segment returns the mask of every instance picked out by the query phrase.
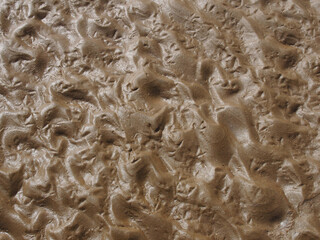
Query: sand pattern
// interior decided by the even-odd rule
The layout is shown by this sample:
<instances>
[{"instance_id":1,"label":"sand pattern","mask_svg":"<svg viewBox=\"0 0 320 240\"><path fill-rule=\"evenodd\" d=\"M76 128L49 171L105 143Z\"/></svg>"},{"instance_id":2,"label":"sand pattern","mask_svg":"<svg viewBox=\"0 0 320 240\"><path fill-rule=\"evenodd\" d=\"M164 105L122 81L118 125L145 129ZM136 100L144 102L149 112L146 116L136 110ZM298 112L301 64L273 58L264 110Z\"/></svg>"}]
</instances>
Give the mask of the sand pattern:
<instances>
[{"instance_id":1,"label":"sand pattern","mask_svg":"<svg viewBox=\"0 0 320 240\"><path fill-rule=\"evenodd\" d=\"M0 239L33 240L43 239L54 240L242 240L320 240L320 46L320 0L65 0L1 0L0 12Z\"/></svg>"}]
</instances>

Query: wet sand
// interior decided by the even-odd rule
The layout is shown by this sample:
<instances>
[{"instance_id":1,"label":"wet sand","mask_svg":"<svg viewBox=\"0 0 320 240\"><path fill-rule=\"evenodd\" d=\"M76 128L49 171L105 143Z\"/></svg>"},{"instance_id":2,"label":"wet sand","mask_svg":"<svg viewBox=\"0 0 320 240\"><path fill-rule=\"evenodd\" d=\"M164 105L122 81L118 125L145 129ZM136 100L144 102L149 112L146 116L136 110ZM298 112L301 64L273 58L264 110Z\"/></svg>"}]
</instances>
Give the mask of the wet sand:
<instances>
[{"instance_id":1,"label":"wet sand","mask_svg":"<svg viewBox=\"0 0 320 240\"><path fill-rule=\"evenodd\" d=\"M0 239L31 240L35 239L66 240L80 239L133 240L312 240L320 239L320 135L320 2L316 0L131 0L54 0L50 1L34 0L2 0L0 9Z\"/></svg>"}]
</instances>

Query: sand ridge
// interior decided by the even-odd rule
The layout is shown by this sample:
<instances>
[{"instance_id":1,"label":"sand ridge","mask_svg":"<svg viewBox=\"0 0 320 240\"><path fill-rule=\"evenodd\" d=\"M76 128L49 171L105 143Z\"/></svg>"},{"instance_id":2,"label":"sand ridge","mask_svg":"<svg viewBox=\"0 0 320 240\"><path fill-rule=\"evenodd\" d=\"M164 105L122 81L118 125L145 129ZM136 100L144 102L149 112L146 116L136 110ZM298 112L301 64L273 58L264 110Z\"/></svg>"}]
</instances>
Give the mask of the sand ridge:
<instances>
[{"instance_id":1,"label":"sand ridge","mask_svg":"<svg viewBox=\"0 0 320 240\"><path fill-rule=\"evenodd\" d=\"M78 0L30 0L24 1L2 0L0 10L0 239L55 239L176 240L260 240L275 239L314 240L320 237L319 169L320 77L320 2L316 0L297 1L255 0L100 0L94 1Z\"/></svg>"}]
</instances>

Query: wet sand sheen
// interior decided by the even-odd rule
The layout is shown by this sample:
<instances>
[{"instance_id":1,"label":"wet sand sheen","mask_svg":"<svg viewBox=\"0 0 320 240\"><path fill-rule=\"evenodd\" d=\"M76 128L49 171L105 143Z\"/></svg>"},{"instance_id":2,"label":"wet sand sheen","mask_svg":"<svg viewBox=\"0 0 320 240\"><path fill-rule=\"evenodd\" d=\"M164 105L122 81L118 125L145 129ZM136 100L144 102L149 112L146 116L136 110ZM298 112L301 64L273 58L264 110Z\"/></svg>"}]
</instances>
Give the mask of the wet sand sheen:
<instances>
[{"instance_id":1,"label":"wet sand sheen","mask_svg":"<svg viewBox=\"0 0 320 240\"><path fill-rule=\"evenodd\" d=\"M20 1L4 0L0 7L0 203L0 239L63 239L158 240L256 240L279 239L310 240L320 239L319 169L320 77L320 3L316 0L295 1L253 0L96 0Z\"/></svg>"}]
</instances>

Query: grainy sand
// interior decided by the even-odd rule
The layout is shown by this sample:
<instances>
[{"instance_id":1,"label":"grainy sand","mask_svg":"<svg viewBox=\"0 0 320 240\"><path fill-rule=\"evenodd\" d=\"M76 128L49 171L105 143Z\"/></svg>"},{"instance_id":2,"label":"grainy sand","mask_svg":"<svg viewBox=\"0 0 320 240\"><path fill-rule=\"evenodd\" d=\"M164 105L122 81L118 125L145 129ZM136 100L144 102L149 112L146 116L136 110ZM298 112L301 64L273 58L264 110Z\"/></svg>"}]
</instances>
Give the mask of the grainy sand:
<instances>
[{"instance_id":1,"label":"grainy sand","mask_svg":"<svg viewBox=\"0 0 320 240\"><path fill-rule=\"evenodd\" d=\"M320 0L93 0L1 0L0 10L0 240L44 240L244 240L320 240L320 128Z\"/></svg>"}]
</instances>

